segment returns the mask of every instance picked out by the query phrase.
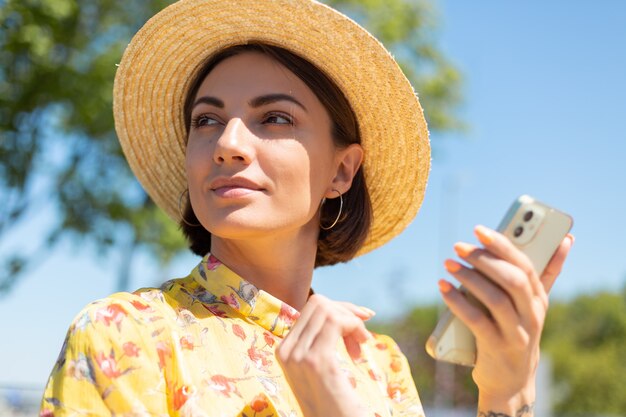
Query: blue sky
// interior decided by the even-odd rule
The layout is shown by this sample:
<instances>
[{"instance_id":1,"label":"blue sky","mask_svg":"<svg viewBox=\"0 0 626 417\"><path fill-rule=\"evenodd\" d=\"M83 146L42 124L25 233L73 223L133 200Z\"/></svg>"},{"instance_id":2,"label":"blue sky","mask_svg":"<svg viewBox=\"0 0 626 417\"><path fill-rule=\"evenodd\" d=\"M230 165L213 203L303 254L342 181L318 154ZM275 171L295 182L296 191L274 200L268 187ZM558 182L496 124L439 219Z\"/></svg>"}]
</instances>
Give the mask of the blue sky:
<instances>
[{"instance_id":1,"label":"blue sky","mask_svg":"<svg viewBox=\"0 0 626 417\"><path fill-rule=\"evenodd\" d=\"M623 288L626 280L626 128L626 3L617 0L600 2L544 1L509 2L494 1L466 2L448 0L437 2L440 25L437 38L439 46L463 73L465 102L460 112L470 131L433 138L435 151L430 181L422 211L404 233L384 247L344 265L316 270L313 288L333 298L349 300L372 308L387 319L416 303L438 302L436 279L444 277L443 258L453 255L452 244L458 240L474 241L471 228L480 222L494 228L516 195L527 193L572 214L575 222L573 232L577 240L565 268L551 295L562 300L584 293ZM92 250L66 245L40 261L40 266L20 283L10 296L0 300L0 335L0 385L13 384L42 387L61 346L66 328L84 304L115 291L117 257L98 257ZM141 257L134 264L131 287L154 285L168 278L184 275L197 262L195 257L183 256L165 270L156 270L148 258ZM10 245L30 245L28 236L36 233L37 222L13 237ZM36 221L46 224L45 214Z\"/></svg>"}]
</instances>

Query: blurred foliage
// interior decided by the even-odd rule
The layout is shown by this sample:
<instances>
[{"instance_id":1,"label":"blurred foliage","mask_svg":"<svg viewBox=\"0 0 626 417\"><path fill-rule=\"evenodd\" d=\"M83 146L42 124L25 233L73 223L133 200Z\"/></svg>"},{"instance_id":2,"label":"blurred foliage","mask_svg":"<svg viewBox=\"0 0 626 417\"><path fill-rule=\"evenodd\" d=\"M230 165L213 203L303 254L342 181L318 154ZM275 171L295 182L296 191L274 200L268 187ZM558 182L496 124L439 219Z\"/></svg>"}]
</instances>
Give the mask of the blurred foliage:
<instances>
[{"instance_id":1,"label":"blurred foliage","mask_svg":"<svg viewBox=\"0 0 626 417\"><path fill-rule=\"evenodd\" d=\"M421 0L328 0L324 2L351 17L374 34L392 53L417 92L425 113L431 133L443 131L464 129L464 125L455 115L454 110L461 101L461 76L459 72L439 50L434 39L438 20L432 2Z\"/></svg>"},{"instance_id":2,"label":"blurred foliage","mask_svg":"<svg viewBox=\"0 0 626 417\"><path fill-rule=\"evenodd\" d=\"M154 207L132 175L124 159L115 135L112 114L112 86L116 67L126 44L147 19L170 2L163 0L0 0L0 185L0 238L5 243L10 233L42 211L49 212L54 223L49 230L40 232L44 239L40 248L30 253L9 243L9 249L0 253L0 293L8 291L33 263L34 253L40 260L64 237L73 237L74 243L94 242L99 252L112 248L120 248L129 257L137 246L149 249L157 262L165 263L186 245L175 224ZM339 0L327 2L344 11L369 28L392 50L416 87L429 120L431 131L442 131L460 127L453 111L459 100L459 74L440 54L431 38L434 27L432 10L427 3L408 0Z\"/></svg>"},{"instance_id":3,"label":"blurred foliage","mask_svg":"<svg viewBox=\"0 0 626 417\"><path fill-rule=\"evenodd\" d=\"M33 254L40 260L63 236L88 238L101 250L113 247L122 240L148 245L160 259L166 260L185 245L173 223L159 214L133 177L123 157L114 131L112 112L112 85L117 63L130 37L153 12L165 6L168 2L157 0L129 0L121 2L114 0L83 1L67 0L10 0L0 3L0 105L0 196L3 204L0 208L0 239L5 239L10 232L43 210L54 212L55 224L48 230L41 230L44 241L40 249L28 254L20 247L9 247L9 253L1 253L0 292L9 290L32 263Z\"/></svg>"},{"instance_id":4,"label":"blurred foliage","mask_svg":"<svg viewBox=\"0 0 626 417\"><path fill-rule=\"evenodd\" d=\"M436 325L441 307L436 305L429 305L415 307L399 318L389 322L375 322L370 326L373 331L391 335L398 344L409 361L413 377L423 404L432 408L434 404L447 407L474 408L477 402L477 390L471 378L471 368L453 365L441 362L438 363L427 354L425 348L426 342ZM436 379L436 372L440 373Z\"/></svg>"},{"instance_id":5,"label":"blurred foliage","mask_svg":"<svg viewBox=\"0 0 626 417\"><path fill-rule=\"evenodd\" d=\"M553 385L553 416L626 416L626 286L621 293L602 293L580 296L568 302L553 302L549 310L542 340L542 355L551 358ZM464 408L476 406L477 390L471 378L471 368L441 364L451 372L444 378L439 378L439 386L435 387L435 361L426 354L424 346L437 321L438 306L420 306L413 309L397 320L374 323L372 330L393 336L409 360L415 382L424 405L431 408L437 401L436 394L446 393L446 401L443 405Z\"/></svg>"},{"instance_id":6,"label":"blurred foliage","mask_svg":"<svg viewBox=\"0 0 626 417\"><path fill-rule=\"evenodd\" d=\"M543 339L543 352L551 358L555 381L555 414L568 416L601 415L626 416L626 286L621 293L603 293L581 296L567 303L554 303L550 308Z\"/></svg>"}]
</instances>

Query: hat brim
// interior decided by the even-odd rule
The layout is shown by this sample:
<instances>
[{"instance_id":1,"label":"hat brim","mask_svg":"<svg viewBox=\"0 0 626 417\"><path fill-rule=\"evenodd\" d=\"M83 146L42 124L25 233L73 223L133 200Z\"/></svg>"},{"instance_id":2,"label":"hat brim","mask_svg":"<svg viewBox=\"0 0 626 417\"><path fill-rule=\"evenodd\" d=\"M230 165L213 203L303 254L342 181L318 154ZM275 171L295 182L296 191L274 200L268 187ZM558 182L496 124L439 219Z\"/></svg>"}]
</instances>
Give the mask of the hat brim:
<instances>
[{"instance_id":1,"label":"hat brim","mask_svg":"<svg viewBox=\"0 0 626 417\"><path fill-rule=\"evenodd\" d=\"M368 237L357 255L361 255L385 243L402 231L414 218L422 203L430 167L430 148L426 123L416 94L396 62L380 42L352 20L326 5L309 0L182 0L164 9L147 22L129 44L118 67L114 87L114 114L116 131L130 167L154 202L176 221L180 220L178 205L180 195L187 187L185 168L186 132L183 113L184 100L195 76L209 57L230 46L252 43L262 43L282 47L308 60L332 79L343 92L356 115L365 155L363 169L373 209L373 221Z\"/></svg>"}]
</instances>

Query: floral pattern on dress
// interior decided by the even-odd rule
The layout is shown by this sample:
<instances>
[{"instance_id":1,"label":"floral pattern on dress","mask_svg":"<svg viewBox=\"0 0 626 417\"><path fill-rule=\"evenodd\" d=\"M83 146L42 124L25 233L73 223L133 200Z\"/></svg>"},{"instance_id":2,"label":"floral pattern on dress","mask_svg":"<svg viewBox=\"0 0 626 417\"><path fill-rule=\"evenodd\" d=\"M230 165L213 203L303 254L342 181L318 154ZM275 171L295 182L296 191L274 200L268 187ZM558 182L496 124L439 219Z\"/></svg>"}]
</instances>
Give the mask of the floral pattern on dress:
<instances>
[{"instance_id":1,"label":"floral pattern on dress","mask_svg":"<svg viewBox=\"0 0 626 417\"><path fill-rule=\"evenodd\" d=\"M72 324L47 384L39 416L84 415L209 417L216 415L246 417L300 417L302 413L275 355L275 350L298 318L298 311L239 277L212 255L207 255L188 277L168 281L159 288L141 289L133 293L119 293L90 304L78 315ZM375 334L373 339L362 346L363 356L354 362L343 348L337 351L341 369L353 388L358 392L372 416L424 416L406 359L391 338Z\"/></svg>"}]
</instances>

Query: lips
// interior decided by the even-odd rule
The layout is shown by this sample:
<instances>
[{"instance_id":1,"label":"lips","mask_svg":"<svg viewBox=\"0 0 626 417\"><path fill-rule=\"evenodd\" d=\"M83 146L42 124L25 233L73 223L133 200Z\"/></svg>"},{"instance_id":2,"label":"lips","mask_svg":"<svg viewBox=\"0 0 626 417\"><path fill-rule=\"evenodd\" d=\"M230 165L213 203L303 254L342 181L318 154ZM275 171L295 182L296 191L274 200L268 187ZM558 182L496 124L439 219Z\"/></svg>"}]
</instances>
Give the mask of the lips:
<instances>
[{"instance_id":1,"label":"lips","mask_svg":"<svg viewBox=\"0 0 626 417\"><path fill-rule=\"evenodd\" d=\"M227 198L233 198L245 196L258 191L264 191L264 188L252 181L244 177L219 177L210 183L210 188L217 196Z\"/></svg>"}]
</instances>

